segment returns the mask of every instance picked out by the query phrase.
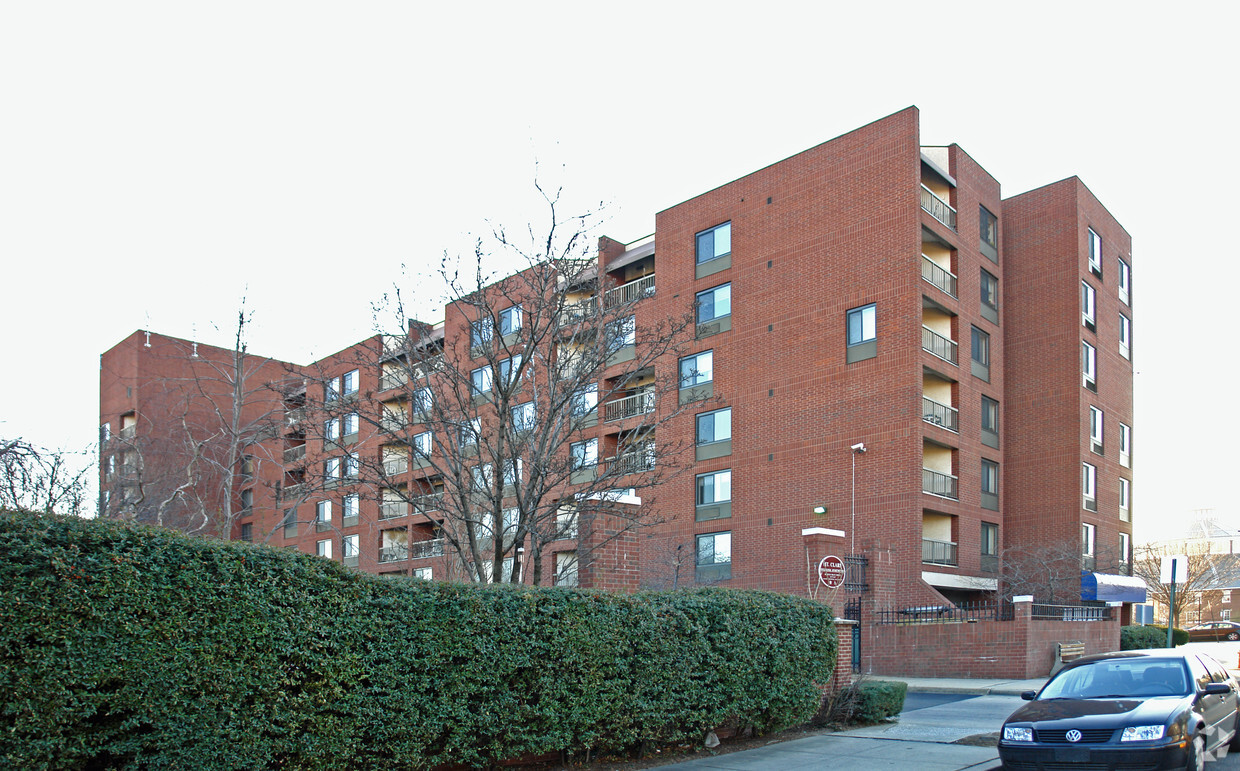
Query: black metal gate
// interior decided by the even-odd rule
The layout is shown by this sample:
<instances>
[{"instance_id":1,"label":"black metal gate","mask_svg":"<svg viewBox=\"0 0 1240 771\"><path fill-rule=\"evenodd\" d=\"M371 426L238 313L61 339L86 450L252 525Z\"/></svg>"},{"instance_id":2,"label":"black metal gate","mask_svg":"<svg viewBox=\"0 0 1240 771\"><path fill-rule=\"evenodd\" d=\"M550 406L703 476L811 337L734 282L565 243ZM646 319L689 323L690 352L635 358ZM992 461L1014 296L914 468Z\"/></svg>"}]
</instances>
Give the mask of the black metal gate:
<instances>
[{"instance_id":1,"label":"black metal gate","mask_svg":"<svg viewBox=\"0 0 1240 771\"><path fill-rule=\"evenodd\" d=\"M853 672L859 672L861 668L861 647L862 643L861 630L861 601L859 597L846 602L844 612L844 618L855 622L849 626L851 634L851 663Z\"/></svg>"}]
</instances>

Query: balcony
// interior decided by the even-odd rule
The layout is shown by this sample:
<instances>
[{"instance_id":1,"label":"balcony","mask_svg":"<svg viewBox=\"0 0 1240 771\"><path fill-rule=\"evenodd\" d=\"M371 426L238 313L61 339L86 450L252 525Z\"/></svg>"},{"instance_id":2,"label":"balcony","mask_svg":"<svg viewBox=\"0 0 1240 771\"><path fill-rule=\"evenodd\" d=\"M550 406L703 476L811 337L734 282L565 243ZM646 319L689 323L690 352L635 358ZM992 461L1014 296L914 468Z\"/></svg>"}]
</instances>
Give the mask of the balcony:
<instances>
[{"instance_id":1,"label":"balcony","mask_svg":"<svg viewBox=\"0 0 1240 771\"><path fill-rule=\"evenodd\" d=\"M136 426L131 424L122 428L119 433L119 437L121 440L130 441L134 439L136 435Z\"/></svg>"},{"instance_id":2,"label":"balcony","mask_svg":"<svg viewBox=\"0 0 1240 771\"><path fill-rule=\"evenodd\" d=\"M954 475L923 468L923 492L934 495L958 501L958 479Z\"/></svg>"},{"instance_id":3,"label":"balcony","mask_svg":"<svg viewBox=\"0 0 1240 771\"><path fill-rule=\"evenodd\" d=\"M410 544L408 549L410 559L416 559L434 557L441 557L444 553L444 538L440 538L421 541L416 541Z\"/></svg>"},{"instance_id":4,"label":"balcony","mask_svg":"<svg viewBox=\"0 0 1240 771\"><path fill-rule=\"evenodd\" d=\"M384 474L390 476L402 474L408 471L409 465L407 458L402 457L398 458L390 458L383 460L383 466Z\"/></svg>"},{"instance_id":5,"label":"balcony","mask_svg":"<svg viewBox=\"0 0 1240 771\"><path fill-rule=\"evenodd\" d=\"M577 302L566 302L562 309L561 324L566 325L577 324L598 314L598 297L589 297Z\"/></svg>"},{"instance_id":6,"label":"balcony","mask_svg":"<svg viewBox=\"0 0 1240 771\"><path fill-rule=\"evenodd\" d=\"M282 500L288 500L298 498L304 495L307 491L307 486L304 482L284 486L282 492Z\"/></svg>"},{"instance_id":7,"label":"balcony","mask_svg":"<svg viewBox=\"0 0 1240 771\"><path fill-rule=\"evenodd\" d=\"M958 565L958 555L957 543L953 542L922 538L922 562L926 564L945 565L954 566Z\"/></svg>"},{"instance_id":8,"label":"balcony","mask_svg":"<svg viewBox=\"0 0 1240 771\"><path fill-rule=\"evenodd\" d=\"M409 512L408 502L402 501L385 501L380 504L380 511L379 513L380 519L391 519L406 516Z\"/></svg>"},{"instance_id":9,"label":"balcony","mask_svg":"<svg viewBox=\"0 0 1240 771\"><path fill-rule=\"evenodd\" d=\"M922 346L924 350L940 358L953 364L957 364L957 346L956 342L923 325L922 334Z\"/></svg>"},{"instance_id":10,"label":"balcony","mask_svg":"<svg viewBox=\"0 0 1240 771\"><path fill-rule=\"evenodd\" d=\"M923 184L921 188L921 208L929 213L936 219L954 231L956 230L956 210L952 207Z\"/></svg>"},{"instance_id":11,"label":"balcony","mask_svg":"<svg viewBox=\"0 0 1240 771\"><path fill-rule=\"evenodd\" d=\"M388 563L407 560L409 557L408 547L404 544L391 544L380 549L379 558L379 563Z\"/></svg>"},{"instance_id":12,"label":"balcony","mask_svg":"<svg viewBox=\"0 0 1240 771\"><path fill-rule=\"evenodd\" d=\"M958 410L923 396L923 421L943 427L953 432L958 432Z\"/></svg>"},{"instance_id":13,"label":"balcony","mask_svg":"<svg viewBox=\"0 0 1240 771\"><path fill-rule=\"evenodd\" d=\"M655 277L653 273L606 291L604 295L604 307L609 309L620 305L631 303L649 296L653 296L655 292Z\"/></svg>"},{"instance_id":14,"label":"balcony","mask_svg":"<svg viewBox=\"0 0 1240 771\"><path fill-rule=\"evenodd\" d=\"M957 298L957 277L953 274L936 263L923 253L922 258L922 276L925 281L936 287L953 298Z\"/></svg>"},{"instance_id":15,"label":"balcony","mask_svg":"<svg viewBox=\"0 0 1240 771\"><path fill-rule=\"evenodd\" d=\"M293 428L303 422L306 418L306 409L302 407L287 410L286 415L286 425Z\"/></svg>"},{"instance_id":16,"label":"balcony","mask_svg":"<svg viewBox=\"0 0 1240 771\"><path fill-rule=\"evenodd\" d=\"M405 386L409 381L408 373L402 369L397 371L385 372L381 375L379 382L379 390L384 391Z\"/></svg>"},{"instance_id":17,"label":"balcony","mask_svg":"<svg viewBox=\"0 0 1240 771\"><path fill-rule=\"evenodd\" d=\"M442 507L443 496L442 492L435 493L416 496L412 499L412 504L415 510L419 512L441 509Z\"/></svg>"},{"instance_id":18,"label":"balcony","mask_svg":"<svg viewBox=\"0 0 1240 771\"><path fill-rule=\"evenodd\" d=\"M307 445L303 444L288 448L283 451L283 459L286 464L294 463L305 457Z\"/></svg>"},{"instance_id":19,"label":"balcony","mask_svg":"<svg viewBox=\"0 0 1240 771\"><path fill-rule=\"evenodd\" d=\"M629 449L611 459L611 473L619 475L637 473L653 470L655 464L654 447L638 446Z\"/></svg>"},{"instance_id":20,"label":"balcony","mask_svg":"<svg viewBox=\"0 0 1240 771\"><path fill-rule=\"evenodd\" d=\"M380 420L380 427L383 432L400 433L405 429L408 423L402 416L383 415Z\"/></svg>"},{"instance_id":21,"label":"balcony","mask_svg":"<svg viewBox=\"0 0 1240 771\"><path fill-rule=\"evenodd\" d=\"M639 415L653 413L655 405L655 391L644 391L632 395L604 403L603 408L604 422L621 420Z\"/></svg>"}]
</instances>

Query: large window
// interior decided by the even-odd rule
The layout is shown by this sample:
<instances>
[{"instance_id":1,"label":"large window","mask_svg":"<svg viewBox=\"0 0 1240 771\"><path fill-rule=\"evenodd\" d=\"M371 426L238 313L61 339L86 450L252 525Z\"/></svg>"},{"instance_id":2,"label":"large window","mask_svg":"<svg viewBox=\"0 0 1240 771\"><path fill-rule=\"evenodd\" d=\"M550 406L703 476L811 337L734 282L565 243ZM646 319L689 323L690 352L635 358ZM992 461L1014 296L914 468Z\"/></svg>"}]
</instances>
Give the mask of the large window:
<instances>
[{"instance_id":1,"label":"large window","mask_svg":"<svg viewBox=\"0 0 1240 771\"><path fill-rule=\"evenodd\" d=\"M1096 467L1088 463L1082 463L1083 508L1092 511L1097 511L1096 491L1097 479Z\"/></svg>"},{"instance_id":2,"label":"large window","mask_svg":"<svg viewBox=\"0 0 1240 771\"><path fill-rule=\"evenodd\" d=\"M1121 258L1118 258L1118 294L1120 301L1126 304L1130 302L1131 269L1128 262Z\"/></svg>"},{"instance_id":3,"label":"large window","mask_svg":"<svg viewBox=\"0 0 1240 771\"><path fill-rule=\"evenodd\" d=\"M727 222L696 234L696 262L699 264L728 255L731 251L731 223Z\"/></svg>"},{"instance_id":4,"label":"large window","mask_svg":"<svg viewBox=\"0 0 1240 771\"><path fill-rule=\"evenodd\" d=\"M596 466L598 461L598 441L597 438L570 444L570 451L571 469L578 470Z\"/></svg>"},{"instance_id":5,"label":"large window","mask_svg":"<svg viewBox=\"0 0 1240 771\"><path fill-rule=\"evenodd\" d=\"M696 579L701 582L730 579L731 575L731 532L718 532L716 533L704 534L696 536Z\"/></svg>"},{"instance_id":6,"label":"large window","mask_svg":"<svg viewBox=\"0 0 1240 771\"><path fill-rule=\"evenodd\" d=\"M847 341L849 346L859 345L876 340L876 304L871 304L852 309L847 312Z\"/></svg>"},{"instance_id":7,"label":"large window","mask_svg":"<svg viewBox=\"0 0 1240 771\"><path fill-rule=\"evenodd\" d=\"M1131 562L1131 538L1129 534L1120 532L1120 551L1119 560L1124 566Z\"/></svg>"},{"instance_id":8,"label":"large window","mask_svg":"<svg viewBox=\"0 0 1240 771\"><path fill-rule=\"evenodd\" d=\"M1119 497L1120 519L1124 521L1130 521L1130 508L1131 484L1130 480L1121 477L1119 481Z\"/></svg>"},{"instance_id":9,"label":"large window","mask_svg":"<svg viewBox=\"0 0 1240 771\"><path fill-rule=\"evenodd\" d=\"M688 388L713 381L713 351L705 351L680 359L680 389Z\"/></svg>"},{"instance_id":10,"label":"large window","mask_svg":"<svg viewBox=\"0 0 1240 771\"><path fill-rule=\"evenodd\" d=\"M500 333L501 337L506 337L520 330L522 323L522 310L520 305L516 305L504 310L499 313Z\"/></svg>"},{"instance_id":11,"label":"large window","mask_svg":"<svg viewBox=\"0 0 1240 771\"><path fill-rule=\"evenodd\" d=\"M534 402L530 401L513 406L510 411L513 430L519 432L524 432L533 430L536 425L536 415Z\"/></svg>"},{"instance_id":12,"label":"large window","mask_svg":"<svg viewBox=\"0 0 1240 771\"><path fill-rule=\"evenodd\" d=\"M348 396L358 393L359 389L360 379L358 370L353 370L344 374L342 381L343 385L343 395Z\"/></svg>"},{"instance_id":13,"label":"large window","mask_svg":"<svg viewBox=\"0 0 1240 771\"><path fill-rule=\"evenodd\" d=\"M472 349L476 349L483 348L490 343L493 336L494 325L493 321L489 316L470 323L470 344Z\"/></svg>"},{"instance_id":14,"label":"large window","mask_svg":"<svg viewBox=\"0 0 1240 771\"><path fill-rule=\"evenodd\" d=\"M332 541L329 539L316 541L316 554L320 557L331 559L332 555Z\"/></svg>"},{"instance_id":15,"label":"large window","mask_svg":"<svg viewBox=\"0 0 1240 771\"><path fill-rule=\"evenodd\" d=\"M1090 343L1082 342L1082 365L1083 385L1093 391L1097 391L1097 362L1096 349Z\"/></svg>"},{"instance_id":16,"label":"large window","mask_svg":"<svg viewBox=\"0 0 1240 771\"><path fill-rule=\"evenodd\" d=\"M1089 253L1089 270L1100 277L1102 274L1102 239L1092 228L1088 229Z\"/></svg>"},{"instance_id":17,"label":"large window","mask_svg":"<svg viewBox=\"0 0 1240 771\"><path fill-rule=\"evenodd\" d=\"M502 480L505 487L514 487L520 482L522 467L522 459L515 459L517 460L503 462L503 476Z\"/></svg>"},{"instance_id":18,"label":"large window","mask_svg":"<svg viewBox=\"0 0 1240 771\"><path fill-rule=\"evenodd\" d=\"M605 328L605 337L608 355L614 354L626 347L635 345L636 339L636 329L635 316L632 315L606 323Z\"/></svg>"},{"instance_id":19,"label":"large window","mask_svg":"<svg viewBox=\"0 0 1240 771\"><path fill-rule=\"evenodd\" d=\"M1119 450L1121 466L1130 467L1131 463L1131 451L1132 431L1131 427L1123 423L1120 423L1120 436L1119 441L1120 445Z\"/></svg>"},{"instance_id":20,"label":"large window","mask_svg":"<svg viewBox=\"0 0 1240 771\"><path fill-rule=\"evenodd\" d=\"M344 474L346 479L355 480L358 478L360 470L360 457L358 452L347 453L344 459Z\"/></svg>"},{"instance_id":21,"label":"large window","mask_svg":"<svg viewBox=\"0 0 1240 771\"><path fill-rule=\"evenodd\" d=\"M1126 359L1131 357L1131 322L1129 318L1123 314L1119 314L1119 352Z\"/></svg>"},{"instance_id":22,"label":"large window","mask_svg":"<svg viewBox=\"0 0 1240 771\"><path fill-rule=\"evenodd\" d=\"M1088 523L1083 523L1081 531L1081 541L1082 555L1089 557L1095 556L1096 542L1096 526Z\"/></svg>"},{"instance_id":23,"label":"large window","mask_svg":"<svg viewBox=\"0 0 1240 771\"><path fill-rule=\"evenodd\" d=\"M460 444L463 447L473 447L477 445L480 439L481 431L481 418L471 418L461 425Z\"/></svg>"},{"instance_id":24,"label":"large window","mask_svg":"<svg viewBox=\"0 0 1240 771\"><path fill-rule=\"evenodd\" d=\"M1082 281L1081 285L1082 291L1082 324L1092 331L1096 330L1096 294L1094 289L1087 281Z\"/></svg>"},{"instance_id":25,"label":"large window","mask_svg":"<svg viewBox=\"0 0 1240 771\"><path fill-rule=\"evenodd\" d=\"M990 335L977 327L971 327L971 354L972 374L984 380L989 381L989 367L991 359L990 342Z\"/></svg>"},{"instance_id":26,"label":"large window","mask_svg":"<svg viewBox=\"0 0 1240 771\"><path fill-rule=\"evenodd\" d=\"M343 418L343 434L345 437L354 436L359 433L360 425L360 418L357 412L346 414Z\"/></svg>"},{"instance_id":27,"label":"large window","mask_svg":"<svg viewBox=\"0 0 1240 771\"><path fill-rule=\"evenodd\" d=\"M340 397L340 390L341 382L339 376L326 381L324 385L324 400L328 402L337 401Z\"/></svg>"},{"instance_id":28,"label":"large window","mask_svg":"<svg viewBox=\"0 0 1240 771\"><path fill-rule=\"evenodd\" d=\"M412 409L415 414L428 415L431 413L433 405L433 396L430 387L424 387L414 391L412 395Z\"/></svg>"},{"instance_id":29,"label":"large window","mask_svg":"<svg viewBox=\"0 0 1240 771\"><path fill-rule=\"evenodd\" d=\"M706 324L730 316L731 298L730 283L701 292L696 295L697 305L697 321L699 325Z\"/></svg>"},{"instance_id":30,"label":"large window","mask_svg":"<svg viewBox=\"0 0 1240 771\"><path fill-rule=\"evenodd\" d=\"M475 397L481 396L490 392L492 387L492 371L489 365L478 368L471 371L471 387Z\"/></svg>"},{"instance_id":31,"label":"large window","mask_svg":"<svg viewBox=\"0 0 1240 771\"><path fill-rule=\"evenodd\" d=\"M425 431L417 434L413 437L412 443L415 459L424 459L428 457L432 454L433 446L433 432L429 431Z\"/></svg>"},{"instance_id":32,"label":"large window","mask_svg":"<svg viewBox=\"0 0 1240 771\"><path fill-rule=\"evenodd\" d=\"M342 557L346 560L351 560L356 561L360 554L359 544L360 538L359 534L345 535L342 541Z\"/></svg>"},{"instance_id":33,"label":"large window","mask_svg":"<svg viewBox=\"0 0 1240 771\"><path fill-rule=\"evenodd\" d=\"M984 316L994 323L998 323L998 279L993 275L984 269L980 271L980 299Z\"/></svg>"},{"instance_id":34,"label":"large window","mask_svg":"<svg viewBox=\"0 0 1240 771\"><path fill-rule=\"evenodd\" d=\"M344 496L343 503L343 516L345 520L354 519L359 516L360 502L360 496L355 493Z\"/></svg>"},{"instance_id":35,"label":"large window","mask_svg":"<svg viewBox=\"0 0 1240 771\"><path fill-rule=\"evenodd\" d=\"M997 259L998 237L998 225L996 216L984 207L979 207L979 239L983 252L992 259ZM994 251L994 256L991 256L990 251Z\"/></svg>"},{"instance_id":36,"label":"large window","mask_svg":"<svg viewBox=\"0 0 1240 771\"><path fill-rule=\"evenodd\" d=\"M998 539L999 529L997 524L986 522L981 522L981 555L986 556L998 557Z\"/></svg>"},{"instance_id":37,"label":"large window","mask_svg":"<svg viewBox=\"0 0 1240 771\"><path fill-rule=\"evenodd\" d=\"M328 500L320 501L316 504L316 523L323 525L330 526L332 521L332 502Z\"/></svg>"},{"instance_id":38,"label":"large window","mask_svg":"<svg viewBox=\"0 0 1240 771\"><path fill-rule=\"evenodd\" d=\"M324 461L323 471L324 483L329 486L336 484L341 476L342 462L341 458L329 458Z\"/></svg>"},{"instance_id":39,"label":"large window","mask_svg":"<svg viewBox=\"0 0 1240 771\"><path fill-rule=\"evenodd\" d=\"M999 463L986 459L981 459L981 507L995 511L999 511Z\"/></svg>"},{"instance_id":40,"label":"large window","mask_svg":"<svg viewBox=\"0 0 1240 771\"><path fill-rule=\"evenodd\" d=\"M696 432L697 444L701 445L730 440L731 436L731 407L702 414L697 416L697 428Z\"/></svg>"},{"instance_id":41,"label":"large window","mask_svg":"<svg viewBox=\"0 0 1240 771\"><path fill-rule=\"evenodd\" d=\"M700 474L696 478L696 506L708 506L731 501L731 487L732 473L730 469Z\"/></svg>"},{"instance_id":42,"label":"large window","mask_svg":"<svg viewBox=\"0 0 1240 771\"><path fill-rule=\"evenodd\" d=\"M511 358L500 361L498 365L500 384L506 387L512 384L521 371L522 359L522 354L517 354Z\"/></svg>"},{"instance_id":43,"label":"large window","mask_svg":"<svg viewBox=\"0 0 1240 771\"><path fill-rule=\"evenodd\" d=\"M1089 421L1091 445L1091 451L1099 455L1104 454L1104 418L1102 410L1090 405L1089 410Z\"/></svg>"},{"instance_id":44,"label":"large window","mask_svg":"<svg viewBox=\"0 0 1240 771\"><path fill-rule=\"evenodd\" d=\"M576 393L572 396L571 413L573 417L583 417L593 412L597 408L598 394L598 389L597 384L590 384L583 387Z\"/></svg>"},{"instance_id":45,"label":"large window","mask_svg":"<svg viewBox=\"0 0 1240 771\"><path fill-rule=\"evenodd\" d=\"M991 447L997 448L999 444L999 403L990 397L981 396L981 433L983 443Z\"/></svg>"},{"instance_id":46,"label":"large window","mask_svg":"<svg viewBox=\"0 0 1240 771\"><path fill-rule=\"evenodd\" d=\"M556 569L555 584L559 586L567 586L572 587L578 585L578 563L576 551L563 551L556 553Z\"/></svg>"},{"instance_id":47,"label":"large window","mask_svg":"<svg viewBox=\"0 0 1240 771\"><path fill-rule=\"evenodd\" d=\"M324 439L328 442L333 442L339 439L339 418L331 418L324 421Z\"/></svg>"}]
</instances>

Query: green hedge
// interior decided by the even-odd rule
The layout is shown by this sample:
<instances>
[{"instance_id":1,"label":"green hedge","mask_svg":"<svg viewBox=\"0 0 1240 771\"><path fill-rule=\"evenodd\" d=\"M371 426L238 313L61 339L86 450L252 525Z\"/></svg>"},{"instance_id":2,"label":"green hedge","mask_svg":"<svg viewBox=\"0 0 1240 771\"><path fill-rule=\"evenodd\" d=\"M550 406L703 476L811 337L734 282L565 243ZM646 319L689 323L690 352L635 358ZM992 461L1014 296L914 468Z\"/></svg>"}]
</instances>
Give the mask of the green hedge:
<instances>
[{"instance_id":1,"label":"green hedge","mask_svg":"<svg viewBox=\"0 0 1240 771\"><path fill-rule=\"evenodd\" d=\"M1134 625L1121 627L1120 650L1127 650L1161 648L1166 647L1167 635L1167 627L1152 625ZM1189 637L1187 630L1173 628L1172 633L1173 646L1178 646L1188 643Z\"/></svg>"},{"instance_id":2,"label":"green hedge","mask_svg":"<svg viewBox=\"0 0 1240 771\"><path fill-rule=\"evenodd\" d=\"M825 605L785 595L713 589L628 595L550 588L493 587L373 578L322 559L271 548L188 538L169 531L93 521L0 512L0 766L28 768L426 768L447 763L481 766L525 754L620 749L646 743L694 740L728 720L763 732L805 722L814 714L835 662L836 643L831 611Z\"/></svg>"},{"instance_id":3,"label":"green hedge","mask_svg":"<svg viewBox=\"0 0 1240 771\"><path fill-rule=\"evenodd\" d=\"M858 690L854 714L854 721L864 723L877 723L889 717L896 716L902 712L908 686L906 682L894 681L862 681L856 685Z\"/></svg>"}]
</instances>

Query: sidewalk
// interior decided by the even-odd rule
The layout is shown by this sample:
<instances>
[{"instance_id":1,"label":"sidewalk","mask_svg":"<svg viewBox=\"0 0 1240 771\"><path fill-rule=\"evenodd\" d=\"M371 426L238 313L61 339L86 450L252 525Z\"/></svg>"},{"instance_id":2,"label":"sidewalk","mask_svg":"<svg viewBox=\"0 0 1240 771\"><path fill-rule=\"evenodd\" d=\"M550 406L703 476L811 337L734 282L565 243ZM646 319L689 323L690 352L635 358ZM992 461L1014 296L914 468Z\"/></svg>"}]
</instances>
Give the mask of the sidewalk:
<instances>
[{"instance_id":1,"label":"sidewalk","mask_svg":"<svg viewBox=\"0 0 1240 771\"><path fill-rule=\"evenodd\" d=\"M865 679L884 681L898 681L907 683L909 692L987 695L1004 695L1019 696L1023 691L1038 690L1047 682L1048 677L1017 680L974 678L928 678L868 675Z\"/></svg>"}]
</instances>

